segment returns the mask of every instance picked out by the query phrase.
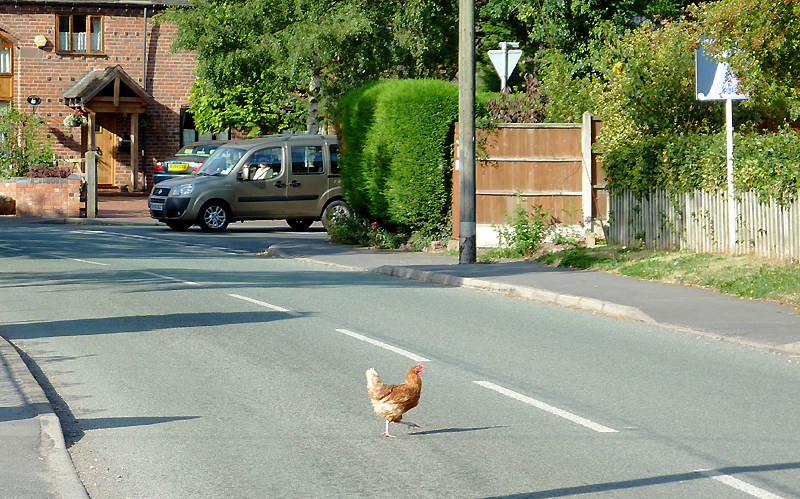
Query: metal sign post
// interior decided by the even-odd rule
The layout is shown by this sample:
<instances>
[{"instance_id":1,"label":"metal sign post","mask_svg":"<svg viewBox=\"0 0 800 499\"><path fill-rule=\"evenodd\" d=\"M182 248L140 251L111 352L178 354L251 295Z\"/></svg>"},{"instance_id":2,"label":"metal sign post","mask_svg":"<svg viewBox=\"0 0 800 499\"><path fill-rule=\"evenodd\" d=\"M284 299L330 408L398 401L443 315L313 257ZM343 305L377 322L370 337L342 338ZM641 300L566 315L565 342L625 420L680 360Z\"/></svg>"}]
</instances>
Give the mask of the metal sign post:
<instances>
[{"instance_id":1,"label":"metal sign post","mask_svg":"<svg viewBox=\"0 0 800 499\"><path fill-rule=\"evenodd\" d=\"M729 71L728 64L724 62L717 62L706 54L702 46L696 50L696 96L699 101L717 101L724 100L726 104L727 173L728 219L729 241L729 251L734 254L736 250L736 216L735 191L733 181L733 130L732 101L749 99L749 95L738 92L738 78Z\"/></svg>"}]
</instances>

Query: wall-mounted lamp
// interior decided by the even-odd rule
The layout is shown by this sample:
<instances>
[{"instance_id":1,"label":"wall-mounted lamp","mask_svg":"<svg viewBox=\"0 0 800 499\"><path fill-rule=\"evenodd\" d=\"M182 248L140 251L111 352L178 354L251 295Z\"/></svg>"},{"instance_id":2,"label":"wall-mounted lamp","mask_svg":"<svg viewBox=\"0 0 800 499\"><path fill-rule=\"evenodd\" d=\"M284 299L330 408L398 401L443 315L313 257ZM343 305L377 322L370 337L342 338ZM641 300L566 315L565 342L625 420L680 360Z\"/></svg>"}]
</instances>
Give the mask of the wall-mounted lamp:
<instances>
[{"instance_id":1,"label":"wall-mounted lamp","mask_svg":"<svg viewBox=\"0 0 800 499\"><path fill-rule=\"evenodd\" d=\"M36 35L34 39L34 45L39 48L41 48L47 45L48 41L45 35Z\"/></svg>"},{"instance_id":2,"label":"wall-mounted lamp","mask_svg":"<svg viewBox=\"0 0 800 499\"><path fill-rule=\"evenodd\" d=\"M35 107L41 103L41 98L36 95L32 95L27 97L27 101L32 107L32 113L36 114L35 113Z\"/></svg>"}]
</instances>

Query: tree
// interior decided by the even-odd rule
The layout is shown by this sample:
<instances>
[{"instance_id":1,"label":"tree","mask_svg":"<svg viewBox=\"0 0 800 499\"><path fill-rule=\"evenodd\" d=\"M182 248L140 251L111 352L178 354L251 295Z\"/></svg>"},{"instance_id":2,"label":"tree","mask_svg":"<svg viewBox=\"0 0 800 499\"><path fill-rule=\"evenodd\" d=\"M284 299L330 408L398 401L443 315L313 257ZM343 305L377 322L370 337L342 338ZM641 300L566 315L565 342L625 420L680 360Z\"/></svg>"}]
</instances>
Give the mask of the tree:
<instances>
[{"instance_id":1,"label":"tree","mask_svg":"<svg viewBox=\"0 0 800 499\"><path fill-rule=\"evenodd\" d=\"M721 0L696 7L691 11L698 19L703 34L713 40L709 47L714 54L721 55L726 54L726 59L734 73L738 77L741 89L753 93L754 100L744 105L755 106L762 105L768 108L773 115L783 114L788 115L794 120L800 117L800 21L800 0Z\"/></svg>"},{"instance_id":2,"label":"tree","mask_svg":"<svg viewBox=\"0 0 800 499\"><path fill-rule=\"evenodd\" d=\"M384 75L432 76L438 73L453 75L457 53L456 11L452 10L453 0L364 1L360 0L190 0L188 7L174 7L167 10L161 19L177 23L177 33L172 46L172 50L197 50L197 80L192 93L192 108L198 128L216 132L228 127L251 126L256 133L275 131L287 126L297 126L297 115L307 113L307 131L317 131L318 106L325 107L329 101L358 86ZM308 104L301 109L296 105L303 101Z\"/></svg>"}]
</instances>

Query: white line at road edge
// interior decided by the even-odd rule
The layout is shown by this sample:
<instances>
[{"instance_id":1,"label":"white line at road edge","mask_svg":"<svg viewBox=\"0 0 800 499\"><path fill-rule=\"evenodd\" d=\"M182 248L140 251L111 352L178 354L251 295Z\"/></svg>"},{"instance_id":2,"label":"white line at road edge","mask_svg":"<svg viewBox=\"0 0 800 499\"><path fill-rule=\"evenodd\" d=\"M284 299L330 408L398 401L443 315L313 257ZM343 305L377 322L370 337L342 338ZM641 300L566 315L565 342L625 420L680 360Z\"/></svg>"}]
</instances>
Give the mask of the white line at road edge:
<instances>
[{"instance_id":1,"label":"white line at road edge","mask_svg":"<svg viewBox=\"0 0 800 499\"><path fill-rule=\"evenodd\" d=\"M235 294L229 294L229 296L260 305L273 310L286 313L293 316L300 316L301 314L284 308L261 301L247 297Z\"/></svg>"},{"instance_id":2,"label":"white line at road edge","mask_svg":"<svg viewBox=\"0 0 800 499\"><path fill-rule=\"evenodd\" d=\"M405 350L359 334L345 329L336 329L336 331L354 338L388 350L406 357L418 362L429 362L430 360L412 353Z\"/></svg>"},{"instance_id":3,"label":"white line at road edge","mask_svg":"<svg viewBox=\"0 0 800 499\"><path fill-rule=\"evenodd\" d=\"M147 271L141 271L142 273L156 277L169 280L180 282L184 284L191 285L199 285L197 282L181 280L181 279L176 278L155 273Z\"/></svg>"},{"instance_id":4,"label":"white line at road edge","mask_svg":"<svg viewBox=\"0 0 800 499\"><path fill-rule=\"evenodd\" d=\"M612 429L576 415L537 400L518 393L487 381L474 381L474 383L512 398L545 411L601 433L616 433L617 430Z\"/></svg>"},{"instance_id":5,"label":"white line at road edge","mask_svg":"<svg viewBox=\"0 0 800 499\"><path fill-rule=\"evenodd\" d=\"M718 481L733 488L751 495L760 499L783 499L782 497L761 489L741 480L732 477L717 470L697 470L697 472L708 477Z\"/></svg>"}]
</instances>

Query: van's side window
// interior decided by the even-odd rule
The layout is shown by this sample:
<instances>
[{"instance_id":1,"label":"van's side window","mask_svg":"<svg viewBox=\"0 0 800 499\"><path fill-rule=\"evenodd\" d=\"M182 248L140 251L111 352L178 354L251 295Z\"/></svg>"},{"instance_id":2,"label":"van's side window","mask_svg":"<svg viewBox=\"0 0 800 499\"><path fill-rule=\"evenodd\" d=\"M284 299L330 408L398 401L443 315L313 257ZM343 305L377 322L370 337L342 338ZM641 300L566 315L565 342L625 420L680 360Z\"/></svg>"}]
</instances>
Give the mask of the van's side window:
<instances>
[{"instance_id":1,"label":"van's side window","mask_svg":"<svg viewBox=\"0 0 800 499\"><path fill-rule=\"evenodd\" d=\"M250 180L268 180L278 176L281 171L281 155L282 149L273 147L264 149L257 151L248 158L245 168L249 168L249 174L245 177Z\"/></svg>"},{"instance_id":2,"label":"van's side window","mask_svg":"<svg viewBox=\"0 0 800 499\"><path fill-rule=\"evenodd\" d=\"M322 146L291 146L292 174L317 174L324 173L323 153Z\"/></svg>"},{"instance_id":3,"label":"van's side window","mask_svg":"<svg viewBox=\"0 0 800 499\"><path fill-rule=\"evenodd\" d=\"M329 146L329 150L331 170L331 174L338 175L340 171L339 172L338 157L338 145L331 144Z\"/></svg>"}]
</instances>

